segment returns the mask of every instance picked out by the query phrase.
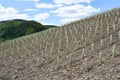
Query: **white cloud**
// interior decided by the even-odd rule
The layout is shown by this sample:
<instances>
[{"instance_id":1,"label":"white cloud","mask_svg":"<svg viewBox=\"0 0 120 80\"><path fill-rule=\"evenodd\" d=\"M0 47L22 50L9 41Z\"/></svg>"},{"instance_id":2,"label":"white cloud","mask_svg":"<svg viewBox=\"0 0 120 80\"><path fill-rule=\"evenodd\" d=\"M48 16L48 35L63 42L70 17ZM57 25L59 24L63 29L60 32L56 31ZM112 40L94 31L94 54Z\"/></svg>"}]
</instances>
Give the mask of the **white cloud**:
<instances>
[{"instance_id":1,"label":"white cloud","mask_svg":"<svg viewBox=\"0 0 120 80\"><path fill-rule=\"evenodd\" d=\"M24 9L24 11L29 12L34 12L39 10L37 9Z\"/></svg>"},{"instance_id":2,"label":"white cloud","mask_svg":"<svg viewBox=\"0 0 120 80\"><path fill-rule=\"evenodd\" d=\"M41 13L37 14L32 17L31 17L28 15L23 13L19 13L19 11L14 8L10 7L7 8L3 7L0 3L0 18L1 22L3 20L18 19L22 19L31 20L32 19L37 21L44 20L50 16L48 13ZM31 11L36 9L27 9L27 11Z\"/></svg>"},{"instance_id":3,"label":"white cloud","mask_svg":"<svg viewBox=\"0 0 120 80\"><path fill-rule=\"evenodd\" d=\"M81 18L63 18L65 19L61 19L60 22L64 24L70 22L80 19Z\"/></svg>"},{"instance_id":4,"label":"white cloud","mask_svg":"<svg viewBox=\"0 0 120 80\"><path fill-rule=\"evenodd\" d=\"M34 2L39 2L39 0L15 0L18 1L22 1L29 2L33 1Z\"/></svg>"},{"instance_id":5,"label":"white cloud","mask_svg":"<svg viewBox=\"0 0 120 80\"><path fill-rule=\"evenodd\" d=\"M0 3L0 20L4 20L15 19L30 19L30 17L26 14L20 14L19 11L14 8L10 7L7 8L3 7Z\"/></svg>"},{"instance_id":6,"label":"white cloud","mask_svg":"<svg viewBox=\"0 0 120 80\"><path fill-rule=\"evenodd\" d=\"M41 3L36 3L36 7L39 8L54 8L62 6L62 5L59 4L55 5L57 4L53 4Z\"/></svg>"},{"instance_id":7,"label":"white cloud","mask_svg":"<svg viewBox=\"0 0 120 80\"><path fill-rule=\"evenodd\" d=\"M56 23L56 24L51 22L50 24L50 22L40 21L40 23L42 23L44 25L60 25Z\"/></svg>"},{"instance_id":8,"label":"white cloud","mask_svg":"<svg viewBox=\"0 0 120 80\"><path fill-rule=\"evenodd\" d=\"M50 11L52 12L56 14L58 14L56 15L64 18L71 18L84 17L89 15L94 12L98 12L100 10L98 9L97 9L89 5L87 6L82 5L78 4L74 5L61 7L55 10L56 11Z\"/></svg>"},{"instance_id":9,"label":"white cloud","mask_svg":"<svg viewBox=\"0 0 120 80\"><path fill-rule=\"evenodd\" d=\"M71 4L82 3L82 2L87 3L91 3L92 0L53 0L54 3L59 4Z\"/></svg>"},{"instance_id":10,"label":"white cloud","mask_svg":"<svg viewBox=\"0 0 120 80\"><path fill-rule=\"evenodd\" d=\"M40 14L36 14L34 17L34 20L41 21L39 20L44 20L50 16L48 13L38 13Z\"/></svg>"},{"instance_id":11,"label":"white cloud","mask_svg":"<svg viewBox=\"0 0 120 80\"><path fill-rule=\"evenodd\" d=\"M19 12L15 9L11 7L5 8L0 4L0 14L3 13L9 13L7 12L13 13L17 13Z\"/></svg>"}]
</instances>

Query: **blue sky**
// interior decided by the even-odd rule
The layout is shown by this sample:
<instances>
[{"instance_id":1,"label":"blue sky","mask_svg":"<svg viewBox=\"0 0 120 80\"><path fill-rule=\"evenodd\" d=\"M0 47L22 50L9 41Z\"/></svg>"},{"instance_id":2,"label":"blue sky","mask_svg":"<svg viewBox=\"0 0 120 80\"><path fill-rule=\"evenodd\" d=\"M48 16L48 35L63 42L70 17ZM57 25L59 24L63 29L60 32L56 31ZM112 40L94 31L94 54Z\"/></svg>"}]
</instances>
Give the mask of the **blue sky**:
<instances>
[{"instance_id":1,"label":"blue sky","mask_svg":"<svg viewBox=\"0 0 120 80\"><path fill-rule=\"evenodd\" d=\"M102 12L106 10L108 10L119 6L120 4L120 0L0 0L0 21L7 20L15 19L19 19L34 20L39 22L43 24L47 24L62 25L66 23L68 23L72 21L86 17L90 15Z\"/></svg>"}]
</instances>

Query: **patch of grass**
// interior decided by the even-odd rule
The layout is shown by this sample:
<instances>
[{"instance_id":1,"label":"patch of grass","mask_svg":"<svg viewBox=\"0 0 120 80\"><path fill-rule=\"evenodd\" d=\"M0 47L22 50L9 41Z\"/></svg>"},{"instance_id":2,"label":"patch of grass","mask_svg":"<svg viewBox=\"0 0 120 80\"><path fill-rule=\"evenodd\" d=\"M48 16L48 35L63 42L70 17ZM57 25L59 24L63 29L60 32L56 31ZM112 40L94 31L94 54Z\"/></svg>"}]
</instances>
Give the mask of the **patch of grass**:
<instances>
[{"instance_id":1,"label":"patch of grass","mask_svg":"<svg viewBox=\"0 0 120 80\"><path fill-rule=\"evenodd\" d=\"M0 80L12 80L10 79L5 77L1 77L0 75Z\"/></svg>"}]
</instances>

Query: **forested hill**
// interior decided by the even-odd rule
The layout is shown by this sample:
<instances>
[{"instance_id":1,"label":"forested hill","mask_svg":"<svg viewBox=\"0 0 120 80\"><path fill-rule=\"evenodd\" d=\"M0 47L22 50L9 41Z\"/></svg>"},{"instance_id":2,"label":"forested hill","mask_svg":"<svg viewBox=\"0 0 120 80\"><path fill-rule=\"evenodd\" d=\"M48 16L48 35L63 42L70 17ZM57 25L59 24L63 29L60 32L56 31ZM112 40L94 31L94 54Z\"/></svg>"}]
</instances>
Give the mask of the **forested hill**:
<instances>
[{"instance_id":1,"label":"forested hill","mask_svg":"<svg viewBox=\"0 0 120 80\"><path fill-rule=\"evenodd\" d=\"M35 21L30 21L18 19L14 19L14 20L1 21L0 24L0 42L7 40L15 39L16 38L31 34L37 32L45 30L52 27L49 27L49 25L42 25L42 24Z\"/></svg>"}]
</instances>

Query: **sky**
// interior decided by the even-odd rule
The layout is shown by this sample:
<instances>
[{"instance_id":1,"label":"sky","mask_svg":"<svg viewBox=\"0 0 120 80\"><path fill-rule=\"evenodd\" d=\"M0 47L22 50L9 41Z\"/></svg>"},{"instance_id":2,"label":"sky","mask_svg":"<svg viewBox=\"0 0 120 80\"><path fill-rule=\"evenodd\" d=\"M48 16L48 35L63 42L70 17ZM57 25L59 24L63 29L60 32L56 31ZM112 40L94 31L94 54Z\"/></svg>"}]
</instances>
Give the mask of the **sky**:
<instances>
[{"instance_id":1,"label":"sky","mask_svg":"<svg viewBox=\"0 0 120 80\"><path fill-rule=\"evenodd\" d=\"M34 21L36 21L46 25L57 25L59 26L70 22L79 19L92 15L108 10L113 9L111 8L119 7L120 3L120 0L0 0L0 21L15 19L36 20Z\"/></svg>"}]
</instances>

